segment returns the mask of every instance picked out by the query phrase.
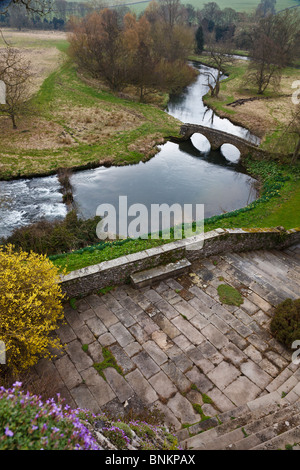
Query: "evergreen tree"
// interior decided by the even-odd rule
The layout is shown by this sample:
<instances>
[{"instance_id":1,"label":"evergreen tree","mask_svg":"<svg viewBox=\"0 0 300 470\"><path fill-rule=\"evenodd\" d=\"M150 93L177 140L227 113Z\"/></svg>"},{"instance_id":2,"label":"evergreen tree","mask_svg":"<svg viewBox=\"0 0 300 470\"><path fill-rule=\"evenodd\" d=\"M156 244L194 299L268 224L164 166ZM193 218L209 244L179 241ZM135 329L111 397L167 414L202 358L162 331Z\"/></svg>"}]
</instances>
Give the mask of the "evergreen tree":
<instances>
[{"instance_id":1,"label":"evergreen tree","mask_svg":"<svg viewBox=\"0 0 300 470\"><path fill-rule=\"evenodd\" d=\"M197 54L201 54L203 52L204 48L204 40L203 29L201 25L197 28L195 35L196 45L195 51Z\"/></svg>"}]
</instances>

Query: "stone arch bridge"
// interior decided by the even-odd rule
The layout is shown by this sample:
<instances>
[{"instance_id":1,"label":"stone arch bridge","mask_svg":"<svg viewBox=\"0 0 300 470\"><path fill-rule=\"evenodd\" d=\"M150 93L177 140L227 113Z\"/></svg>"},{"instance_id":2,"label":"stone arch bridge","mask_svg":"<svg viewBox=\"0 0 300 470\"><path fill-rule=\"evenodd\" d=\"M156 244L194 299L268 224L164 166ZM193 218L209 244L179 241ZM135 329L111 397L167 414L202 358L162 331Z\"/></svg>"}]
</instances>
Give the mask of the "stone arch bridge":
<instances>
[{"instance_id":1,"label":"stone arch bridge","mask_svg":"<svg viewBox=\"0 0 300 470\"><path fill-rule=\"evenodd\" d=\"M250 154L254 157L261 159L271 157L280 157L280 154L272 153L261 149L254 144L246 140L239 137L222 131L207 127L195 124L185 124L181 126L180 135L182 135L181 141L189 140L192 135L196 133L199 133L206 137L210 143L212 150L219 150L223 144L229 144L233 145L240 151L241 157L246 156Z\"/></svg>"}]
</instances>

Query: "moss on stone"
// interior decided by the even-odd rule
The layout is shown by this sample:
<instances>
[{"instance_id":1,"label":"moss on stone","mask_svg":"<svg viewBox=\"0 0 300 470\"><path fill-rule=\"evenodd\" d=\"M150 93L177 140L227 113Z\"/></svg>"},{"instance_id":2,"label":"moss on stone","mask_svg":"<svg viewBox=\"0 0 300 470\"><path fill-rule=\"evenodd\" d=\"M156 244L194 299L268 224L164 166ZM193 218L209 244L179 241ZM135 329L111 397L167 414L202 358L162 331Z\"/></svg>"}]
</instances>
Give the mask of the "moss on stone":
<instances>
[{"instance_id":1,"label":"moss on stone","mask_svg":"<svg viewBox=\"0 0 300 470\"><path fill-rule=\"evenodd\" d=\"M218 286L217 290L219 295L220 301L224 304L240 306L243 302L243 298L239 292L236 289L229 285L225 284L222 284Z\"/></svg>"}]
</instances>

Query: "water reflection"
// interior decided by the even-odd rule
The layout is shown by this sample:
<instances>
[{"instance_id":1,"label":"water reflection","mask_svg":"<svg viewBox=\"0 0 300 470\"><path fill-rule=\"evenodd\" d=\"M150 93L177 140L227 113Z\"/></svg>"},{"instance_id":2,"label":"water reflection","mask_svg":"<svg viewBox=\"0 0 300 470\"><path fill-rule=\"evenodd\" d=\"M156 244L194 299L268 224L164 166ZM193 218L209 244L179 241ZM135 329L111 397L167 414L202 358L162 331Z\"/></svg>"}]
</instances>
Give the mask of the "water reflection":
<instances>
[{"instance_id":1,"label":"water reflection","mask_svg":"<svg viewBox=\"0 0 300 470\"><path fill-rule=\"evenodd\" d=\"M101 168L75 173L72 178L72 184L75 189L74 196L79 212L85 217L93 217L99 204L110 203L116 208L117 216L121 223L126 225L127 213L118 213L119 195L128 196L128 206L138 203L145 205L148 210L148 222L150 227L151 204L171 204L177 203L181 205L188 204L205 204L205 217L209 217L215 214L236 209L242 207L255 199L256 194L253 190L253 179L246 174L244 168L238 163L229 162L219 151L214 151L204 154L195 148L190 141L178 144L170 142L162 146L158 155L145 163L122 167ZM127 235L118 231L119 235Z\"/></svg>"}]
</instances>

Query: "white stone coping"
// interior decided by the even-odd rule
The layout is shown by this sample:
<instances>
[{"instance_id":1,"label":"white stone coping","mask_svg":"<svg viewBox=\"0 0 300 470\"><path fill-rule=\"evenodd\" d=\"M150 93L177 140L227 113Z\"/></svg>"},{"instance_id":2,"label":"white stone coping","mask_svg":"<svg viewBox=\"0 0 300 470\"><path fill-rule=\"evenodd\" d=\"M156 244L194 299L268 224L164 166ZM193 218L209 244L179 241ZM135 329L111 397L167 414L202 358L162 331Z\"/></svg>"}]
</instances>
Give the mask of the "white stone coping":
<instances>
[{"instance_id":1,"label":"white stone coping","mask_svg":"<svg viewBox=\"0 0 300 470\"><path fill-rule=\"evenodd\" d=\"M118 267L123 267L127 264L131 264L137 262L153 258L157 256L166 254L181 248L188 250L193 245L199 243L199 250L202 246L201 243L205 246L205 242L214 238L218 238L225 234L231 235L244 233L247 234L276 233L280 233L280 230L276 228L256 229L243 229L239 228L231 229L226 229L218 228L209 232L184 239L178 240L139 252L126 255L94 265L88 266L61 276L59 281L62 283L66 283L73 280L80 279ZM294 228L283 233L291 234L296 232L300 232L300 229Z\"/></svg>"}]
</instances>

